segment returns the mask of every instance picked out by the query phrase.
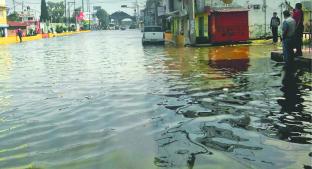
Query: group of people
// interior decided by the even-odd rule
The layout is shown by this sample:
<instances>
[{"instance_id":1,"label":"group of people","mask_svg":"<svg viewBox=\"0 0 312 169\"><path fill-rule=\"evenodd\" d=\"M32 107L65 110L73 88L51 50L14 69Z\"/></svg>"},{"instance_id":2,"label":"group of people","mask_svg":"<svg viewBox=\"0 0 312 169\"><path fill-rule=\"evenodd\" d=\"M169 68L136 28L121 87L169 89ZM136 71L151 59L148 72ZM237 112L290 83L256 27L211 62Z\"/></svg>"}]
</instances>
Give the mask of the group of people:
<instances>
[{"instance_id":1,"label":"group of people","mask_svg":"<svg viewBox=\"0 0 312 169\"><path fill-rule=\"evenodd\" d=\"M298 2L295 6L295 8L291 13L290 10L285 10L283 13L284 18L284 22L282 24L282 36L281 36L283 47L283 52L284 58L286 65L288 65L292 63L295 56L302 56L302 45L304 26L304 14L302 8L302 4ZM280 20L277 16L277 12L274 12L272 17L270 26L272 31L273 37L273 43L276 43L278 40L278 28L280 24ZM296 49L296 52L294 52L294 49Z\"/></svg>"}]
</instances>

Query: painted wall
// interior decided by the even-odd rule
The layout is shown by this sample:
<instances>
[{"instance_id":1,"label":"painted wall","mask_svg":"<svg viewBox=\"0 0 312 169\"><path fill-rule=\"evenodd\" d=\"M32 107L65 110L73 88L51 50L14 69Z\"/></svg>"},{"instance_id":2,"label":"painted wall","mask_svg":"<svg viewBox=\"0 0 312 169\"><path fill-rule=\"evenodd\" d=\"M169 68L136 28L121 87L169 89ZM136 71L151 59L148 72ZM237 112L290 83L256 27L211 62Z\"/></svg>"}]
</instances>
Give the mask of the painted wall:
<instances>
[{"instance_id":1,"label":"painted wall","mask_svg":"<svg viewBox=\"0 0 312 169\"><path fill-rule=\"evenodd\" d=\"M0 24L7 24L6 15L6 11L5 0L0 0Z\"/></svg>"},{"instance_id":2,"label":"painted wall","mask_svg":"<svg viewBox=\"0 0 312 169\"><path fill-rule=\"evenodd\" d=\"M5 0L0 0L0 6L5 6Z\"/></svg>"}]
</instances>

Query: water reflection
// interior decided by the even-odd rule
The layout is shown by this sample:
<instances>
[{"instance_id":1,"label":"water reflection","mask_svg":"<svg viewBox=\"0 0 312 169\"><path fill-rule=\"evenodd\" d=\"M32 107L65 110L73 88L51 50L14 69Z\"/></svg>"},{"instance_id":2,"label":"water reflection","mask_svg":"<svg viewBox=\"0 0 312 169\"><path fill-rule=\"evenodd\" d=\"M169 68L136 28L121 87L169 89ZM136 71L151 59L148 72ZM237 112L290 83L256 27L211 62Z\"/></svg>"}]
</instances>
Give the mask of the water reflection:
<instances>
[{"instance_id":1,"label":"water reflection","mask_svg":"<svg viewBox=\"0 0 312 169\"><path fill-rule=\"evenodd\" d=\"M12 65L12 59L8 49L6 46L0 46L0 52L1 50L0 55L0 81L9 79L9 76Z\"/></svg>"},{"instance_id":2,"label":"water reflection","mask_svg":"<svg viewBox=\"0 0 312 169\"><path fill-rule=\"evenodd\" d=\"M283 98L278 100L279 105L281 105L281 110L282 116L278 117L282 125L277 125L278 135L280 139L288 140L292 142L299 143L307 144L312 143L311 133L311 114L305 111L304 108L305 106L303 105L304 101L302 90L307 90L311 91L311 87L305 86L300 78L303 74L302 70L297 70L293 67L285 68L284 75L282 81L282 85L281 90L283 93Z\"/></svg>"},{"instance_id":3,"label":"water reflection","mask_svg":"<svg viewBox=\"0 0 312 169\"><path fill-rule=\"evenodd\" d=\"M2 109L10 105L10 100L9 96L5 93L10 89L10 85L12 84L7 83L10 79L10 75L12 67L12 59L9 51L7 47L8 46L0 46L0 108L2 108Z\"/></svg>"},{"instance_id":4,"label":"water reflection","mask_svg":"<svg viewBox=\"0 0 312 169\"><path fill-rule=\"evenodd\" d=\"M227 71L228 75L232 75L233 73L237 73L245 71L247 71L249 66L249 46L228 46L226 47L219 47L213 48L209 51L208 55L210 59L209 61L209 65L214 68L222 70Z\"/></svg>"}]
</instances>

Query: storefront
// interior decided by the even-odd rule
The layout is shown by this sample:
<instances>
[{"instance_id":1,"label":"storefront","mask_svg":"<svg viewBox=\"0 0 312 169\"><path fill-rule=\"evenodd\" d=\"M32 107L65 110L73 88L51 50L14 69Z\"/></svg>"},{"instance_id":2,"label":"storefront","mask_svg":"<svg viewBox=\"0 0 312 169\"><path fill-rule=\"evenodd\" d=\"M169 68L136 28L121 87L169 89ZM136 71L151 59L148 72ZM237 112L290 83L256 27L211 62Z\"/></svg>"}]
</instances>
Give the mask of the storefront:
<instances>
[{"instance_id":1,"label":"storefront","mask_svg":"<svg viewBox=\"0 0 312 169\"><path fill-rule=\"evenodd\" d=\"M212 43L233 43L237 42L248 41L249 37L248 11L249 10L239 9L217 8L211 9L208 7L201 13L197 13L195 20L196 42L197 44Z\"/></svg>"}]
</instances>

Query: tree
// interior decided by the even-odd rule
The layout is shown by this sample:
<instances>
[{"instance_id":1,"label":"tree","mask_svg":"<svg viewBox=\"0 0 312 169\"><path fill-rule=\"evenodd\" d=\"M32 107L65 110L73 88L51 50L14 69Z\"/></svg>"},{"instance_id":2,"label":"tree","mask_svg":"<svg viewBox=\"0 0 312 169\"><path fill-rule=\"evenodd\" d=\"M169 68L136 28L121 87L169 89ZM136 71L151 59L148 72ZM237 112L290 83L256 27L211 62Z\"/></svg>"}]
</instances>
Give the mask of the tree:
<instances>
[{"instance_id":1,"label":"tree","mask_svg":"<svg viewBox=\"0 0 312 169\"><path fill-rule=\"evenodd\" d=\"M10 21L22 21L17 12L13 12L13 13L7 16L7 20Z\"/></svg>"},{"instance_id":2,"label":"tree","mask_svg":"<svg viewBox=\"0 0 312 169\"><path fill-rule=\"evenodd\" d=\"M40 21L45 22L49 20L49 16L48 11L46 4L46 1L45 0L41 0L41 10Z\"/></svg>"},{"instance_id":3,"label":"tree","mask_svg":"<svg viewBox=\"0 0 312 169\"><path fill-rule=\"evenodd\" d=\"M103 29L107 27L110 21L109 14L103 9L101 8L97 10L96 15L96 16L99 20L100 27Z\"/></svg>"},{"instance_id":4,"label":"tree","mask_svg":"<svg viewBox=\"0 0 312 169\"><path fill-rule=\"evenodd\" d=\"M61 23L65 22L65 15L64 17L65 11L65 6L63 1L61 2L54 2L48 1L47 4L48 12L50 15L51 22L56 23Z\"/></svg>"}]
</instances>

